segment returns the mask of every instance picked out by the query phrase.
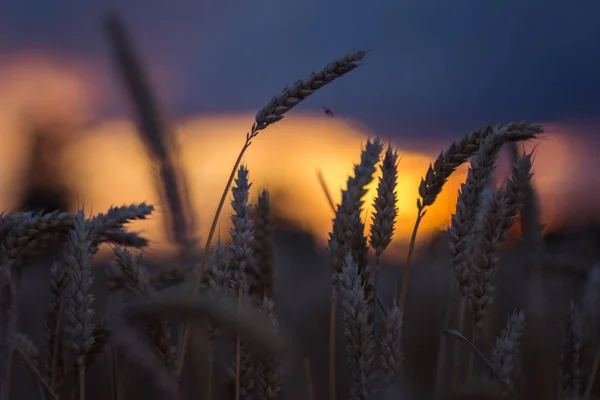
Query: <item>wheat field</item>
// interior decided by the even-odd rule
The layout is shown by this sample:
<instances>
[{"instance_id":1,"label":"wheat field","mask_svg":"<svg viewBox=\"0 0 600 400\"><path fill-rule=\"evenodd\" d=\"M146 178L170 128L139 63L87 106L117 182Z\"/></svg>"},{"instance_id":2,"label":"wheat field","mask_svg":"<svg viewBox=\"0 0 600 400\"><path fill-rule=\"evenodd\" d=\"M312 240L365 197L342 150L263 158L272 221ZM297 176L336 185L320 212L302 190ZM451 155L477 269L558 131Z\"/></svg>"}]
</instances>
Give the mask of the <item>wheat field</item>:
<instances>
[{"instance_id":1,"label":"wheat field","mask_svg":"<svg viewBox=\"0 0 600 400\"><path fill-rule=\"evenodd\" d=\"M278 124L298 105L324 86L344 84L368 57L368 51L352 51L289 85L259 109L246 134L240 133L241 150L223 190L210 233L200 242L190 234L191 217L185 179L152 94L120 20L114 14L106 19L107 34L119 70L135 104L140 133L156 166L158 185L163 189L162 206L169 213L171 238L180 250L178 258L162 259L146 255L147 237L127 228L130 222L151 217L156 207L142 201L94 213L82 206L77 213L31 207L3 213L0 220L0 399L190 399L281 400L465 399L505 398L558 399L596 398L595 378L600 360L599 320L600 264L597 228L546 235L533 181L535 153L525 153L519 144L544 139L544 127L526 122L494 124L477 129L447 146L423 173L414 204L415 219L406 259L392 261L384 257L396 228L401 151L378 137L367 139L337 205L323 180L322 195L330 200L332 220L326 251L319 251L310 235L291 227L279 218L268 189L252 190L252 165L244 164L244 155L260 144L261 135L276 134ZM420 225L455 170L468 163L468 174L459 191L450 224L420 253L414 251ZM511 172L501 183L494 180L495 167L502 151L511 155ZM215 224L222 212L231 215L230 232L218 232ZM378 171L377 194L371 205L364 198ZM98 254L100 247L111 249L109 257ZM508 242L509 233L519 238Z\"/></svg>"}]
</instances>

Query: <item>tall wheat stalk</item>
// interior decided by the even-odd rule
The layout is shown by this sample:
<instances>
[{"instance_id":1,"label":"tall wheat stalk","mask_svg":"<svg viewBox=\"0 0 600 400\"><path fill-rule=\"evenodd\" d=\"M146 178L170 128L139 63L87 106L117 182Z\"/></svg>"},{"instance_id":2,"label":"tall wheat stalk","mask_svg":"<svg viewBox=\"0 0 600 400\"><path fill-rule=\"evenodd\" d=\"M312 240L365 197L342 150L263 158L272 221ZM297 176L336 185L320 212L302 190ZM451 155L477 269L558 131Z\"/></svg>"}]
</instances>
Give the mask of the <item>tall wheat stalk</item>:
<instances>
[{"instance_id":1,"label":"tall wheat stalk","mask_svg":"<svg viewBox=\"0 0 600 400\"><path fill-rule=\"evenodd\" d=\"M269 126L283 119L285 114L291 109L316 91L358 67L360 62L366 54L366 51L349 52L343 57L331 63L301 80L299 80L288 86L279 94L275 96L262 108L256 114L255 121L246 136L245 142L237 158L219 202L204 248L203 255L198 269L194 291L198 291L202 282L208 254L222 209L236 172L246 151L258 134ZM179 379L182 373L190 332L190 320L185 323L184 332L179 353L176 375Z\"/></svg>"}]
</instances>

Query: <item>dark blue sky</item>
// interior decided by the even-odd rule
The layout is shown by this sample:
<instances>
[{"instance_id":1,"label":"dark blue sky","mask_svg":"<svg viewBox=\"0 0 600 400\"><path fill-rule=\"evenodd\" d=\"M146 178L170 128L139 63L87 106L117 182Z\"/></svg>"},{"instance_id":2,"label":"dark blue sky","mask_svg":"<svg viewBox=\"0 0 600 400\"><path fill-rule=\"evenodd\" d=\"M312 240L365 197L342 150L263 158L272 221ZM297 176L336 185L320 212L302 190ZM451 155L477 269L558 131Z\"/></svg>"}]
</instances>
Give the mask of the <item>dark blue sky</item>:
<instances>
[{"instance_id":1,"label":"dark blue sky","mask_svg":"<svg viewBox=\"0 0 600 400\"><path fill-rule=\"evenodd\" d=\"M219 111L256 110L285 85L353 49L367 48L372 49L362 67L325 89L298 108L315 111L325 104L339 114L357 119L381 133L401 136L454 134L486 123L516 120L555 121L595 119L600 113L600 0L561 1L555 0L266 0L107 0L0 0L0 55L31 49L60 52L95 61L112 76L101 28L102 14L112 9L121 13L152 73L157 76L159 91L172 114L184 115ZM107 113L113 113L121 107L117 101Z\"/></svg>"}]
</instances>

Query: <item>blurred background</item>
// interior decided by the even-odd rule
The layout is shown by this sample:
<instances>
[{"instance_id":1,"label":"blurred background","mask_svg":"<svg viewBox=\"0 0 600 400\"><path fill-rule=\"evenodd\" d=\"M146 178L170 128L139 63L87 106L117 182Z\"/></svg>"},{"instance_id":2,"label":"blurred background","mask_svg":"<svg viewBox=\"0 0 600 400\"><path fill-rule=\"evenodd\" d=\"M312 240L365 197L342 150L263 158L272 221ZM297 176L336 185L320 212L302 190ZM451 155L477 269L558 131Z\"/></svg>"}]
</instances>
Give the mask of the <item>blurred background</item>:
<instances>
[{"instance_id":1,"label":"blurred background","mask_svg":"<svg viewBox=\"0 0 600 400\"><path fill-rule=\"evenodd\" d=\"M322 90L292 111L289 117L259 135L244 160L250 170L254 193L263 187L271 190L277 211L283 219L314 236L320 246L324 245L333 218L315 174L320 168L336 200L366 138L378 135L400 149L399 220L394 254L403 253L414 219L417 187L430 162L453 141L483 124L523 120L545 124L546 138L527 147L536 146L535 183L540 193L544 221L549 232L600 218L596 151L598 144L600 97L600 26L594 21L600 10L599 2L583 1L573 5L558 1L461 2L380 0L369 4L361 1L273 1L169 2L147 1L111 2L58 0L54 2L4 0L0 6L0 209L84 207L87 212L101 212L111 205L145 201L158 205L154 218L133 225L153 240L149 251L172 252L164 222L167 212L156 184L156 167L144 146L143 128L103 22L107 12L117 11L125 25L160 113L166 136L173 145L179 177L185 181L186 207L194 213L193 237L204 238L229 171L257 110L284 86L353 49L371 49L362 67ZM447 225L465 169L456 174L422 225L421 244ZM321 107L329 107L337 116L325 116ZM497 174L506 174L506 162Z\"/></svg>"}]
</instances>

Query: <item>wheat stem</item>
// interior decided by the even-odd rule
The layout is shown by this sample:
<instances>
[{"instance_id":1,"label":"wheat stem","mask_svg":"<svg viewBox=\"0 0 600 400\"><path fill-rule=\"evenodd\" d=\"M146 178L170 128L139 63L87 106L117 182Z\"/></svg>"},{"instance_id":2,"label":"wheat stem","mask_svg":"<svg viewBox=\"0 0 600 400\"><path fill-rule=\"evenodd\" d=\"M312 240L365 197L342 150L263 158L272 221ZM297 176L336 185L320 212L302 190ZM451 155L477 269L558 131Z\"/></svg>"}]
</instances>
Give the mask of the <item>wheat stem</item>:
<instances>
[{"instance_id":1,"label":"wheat stem","mask_svg":"<svg viewBox=\"0 0 600 400\"><path fill-rule=\"evenodd\" d=\"M317 168L316 172L319 183L325 195L329 205L333 212L335 213L335 205L328 187L326 183L323 175L321 170Z\"/></svg>"},{"instance_id":2,"label":"wheat stem","mask_svg":"<svg viewBox=\"0 0 600 400\"><path fill-rule=\"evenodd\" d=\"M402 282L402 286L400 295L399 300L400 311L404 314L406 297L408 289L408 285L410 277L411 271L411 264L413 257L416 239L417 234L420 223L426 212L424 209L425 207L420 205L420 202L418 205L418 214L413 230L409 247L409 251L406 259L403 276Z\"/></svg>"}]
</instances>

